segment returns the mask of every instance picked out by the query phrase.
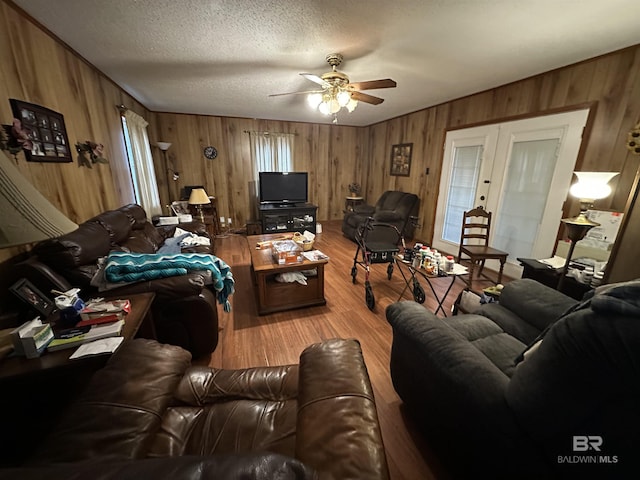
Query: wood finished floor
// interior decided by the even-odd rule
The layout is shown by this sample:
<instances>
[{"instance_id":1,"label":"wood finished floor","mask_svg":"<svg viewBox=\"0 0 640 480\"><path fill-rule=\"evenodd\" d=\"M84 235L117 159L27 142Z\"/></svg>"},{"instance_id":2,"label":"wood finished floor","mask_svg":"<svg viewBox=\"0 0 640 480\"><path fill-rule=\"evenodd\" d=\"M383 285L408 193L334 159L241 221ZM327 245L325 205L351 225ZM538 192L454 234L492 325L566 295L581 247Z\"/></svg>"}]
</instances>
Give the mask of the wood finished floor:
<instances>
[{"instance_id":1,"label":"wood finished floor","mask_svg":"<svg viewBox=\"0 0 640 480\"><path fill-rule=\"evenodd\" d=\"M325 269L325 289L326 305L258 316L254 288L250 275L250 247L244 235L223 235L216 239L216 254L231 266L235 281L236 291L232 298L232 311L225 314L219 306L220 341L216 350L210 357L195 362L219 368L235 369L254 366L298 363L299 355L306 346L332 337L355 338L360 341L373 388L391 476L395 480L414 480L445 479L449 477L403 412L402 404L393 387L389 373L389 361L392 330L385 317L385 307L397 301L406 284L397 270L391 280L387 280L385 263L372 266L370 277L376 299L376 306L373 312L366 307L364 293L364 270L359 267L356 285L352 283L350 272L357 245L341 235L341 221L323 222L323 232L316 237L316 247L331 257ZM465 285L457 279L444 304L445 311L450 312L453 301ZM423 283L428 295L424 307L433 311L437 305L431 292ZM440 297L448 285L447 279L435 279L434 285ZM485 281L474 283L474 288L482 288L491 284ZM402 299L412 300L410 293L406 291Z\"/></svg>"}]
</instances>

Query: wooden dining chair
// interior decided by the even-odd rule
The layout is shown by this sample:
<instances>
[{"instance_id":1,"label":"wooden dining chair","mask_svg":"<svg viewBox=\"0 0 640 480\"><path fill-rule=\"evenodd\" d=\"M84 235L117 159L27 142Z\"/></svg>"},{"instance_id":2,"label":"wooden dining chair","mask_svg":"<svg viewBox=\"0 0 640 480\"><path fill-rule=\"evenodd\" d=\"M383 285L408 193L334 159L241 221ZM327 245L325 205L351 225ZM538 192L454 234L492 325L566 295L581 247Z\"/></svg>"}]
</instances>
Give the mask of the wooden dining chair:
<instances>
[{"instance_id":1,"label":"wooden dining chair","mask_svg":"<svg viewBox=\"0 0 640 480\"><path fill-rule=\"evenodd\" d=\"M479 265L478 274L479 278L482 274L486 260L497 260L501 263L496 283L501 283L504 265L508 256L507 252L495 249L489 246L489 242L492 216L491 212L487 212L482 206L477 208L464 212L458 256L458 263L462 263L463 255L466 255L470 264L468 282L470 287L476 266ZM485 275L482 276L489 278Z\"/></svg>"}]
</instances>

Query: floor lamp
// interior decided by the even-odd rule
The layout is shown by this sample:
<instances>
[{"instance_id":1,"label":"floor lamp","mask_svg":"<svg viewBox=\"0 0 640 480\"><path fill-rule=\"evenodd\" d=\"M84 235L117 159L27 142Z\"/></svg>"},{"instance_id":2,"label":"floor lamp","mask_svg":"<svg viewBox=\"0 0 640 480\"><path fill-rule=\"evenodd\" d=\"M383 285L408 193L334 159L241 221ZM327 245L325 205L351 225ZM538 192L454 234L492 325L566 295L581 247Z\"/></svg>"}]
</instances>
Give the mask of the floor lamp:
<instances>
[{"instance_id":1,"label":"floor lamp","mask_svg":"<svg viewBox=\"0 0 640 480\"><path fill-rule=\"evenodd\" d=\"M156 146L162 151L164 159L166 169L169 174L170 172L172 176L172 180L177 181L180 175L178 171L175 171L173 165L170 165L167 156L167 151L173 144L169 142L156 142Z\"/></svg>"},{"instance_id":2,"label":"floor lamp","mask_svg":"<svg viewBox=\"0 0 640 480\"><path fill-rule=\"evenodd\" d=\"M579 181L570 187L570 194L580 199L580 212L578 216L560 220L564 224L567 231L567 236L571 243L568 251L566 260L561 272L561 275L557 286L557 290L561 291L563 287L576 243L584 238L590 229L601 224L591 221L586 215L587 210L593 207L593 201L607 197L611 192L611 187L607 184L619 172L574 172Z\"/></svg>"}]
</instances>

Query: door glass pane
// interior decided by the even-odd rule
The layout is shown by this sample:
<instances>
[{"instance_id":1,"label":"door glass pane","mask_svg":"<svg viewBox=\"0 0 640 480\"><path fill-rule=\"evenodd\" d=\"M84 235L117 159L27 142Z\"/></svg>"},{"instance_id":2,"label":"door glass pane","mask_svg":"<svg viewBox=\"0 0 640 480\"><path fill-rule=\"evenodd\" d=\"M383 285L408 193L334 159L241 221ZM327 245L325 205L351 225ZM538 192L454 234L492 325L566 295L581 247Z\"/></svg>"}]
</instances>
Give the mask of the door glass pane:
<instances>
[{"instance_id":1,"label":"door glass pane","mask_svg":"<svg viewBox=\"0 0 640 480\"><path fill-rule=\"evenodd\" d=\"M503 189L503 194L499 210L499 215L493 215L493 238L491 245L496 248L509 252L511 258L530 257L537 237L540 224L542 220L557 160L556 154L560 140L556 139L517 142L513 143L511 156Z\"/></svg>"},{"instance_id":2,"label":"door glass pane","mask_svg":"<svg viewBox=\"0 0 640 480\"><path fill-rule=\"evenodd\" d=\"M476 194L483 149L482 144L473 146L456 147L454 151L454 158L448 195L444 218L442 239L456 243L460 241L463 212L473 208Z\"/></svg>"}]
</instances>

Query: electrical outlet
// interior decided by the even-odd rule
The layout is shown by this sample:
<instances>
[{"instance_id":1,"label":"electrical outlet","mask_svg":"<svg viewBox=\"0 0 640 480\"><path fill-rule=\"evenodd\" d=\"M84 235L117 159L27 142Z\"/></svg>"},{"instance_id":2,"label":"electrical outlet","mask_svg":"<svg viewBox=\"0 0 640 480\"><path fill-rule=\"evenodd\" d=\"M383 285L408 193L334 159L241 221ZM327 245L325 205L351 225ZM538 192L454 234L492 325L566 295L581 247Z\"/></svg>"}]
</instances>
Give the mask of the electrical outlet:
<instances>
[{"instance_id":1,"label":"electrical outlet","mask_svg":"<svg viewBox=\"0 0 640 480\"><path fill-rule=\"evenodd\" d=\"M231 226L232 222L232 219L231 218L227 218L227 225L230 226Z\"/></svg>"},{"instance_id":2,"label":"electrical outlet","mask_svg":"<svg viewBox=\"0 0 640 480\"><path fill-rule=\"evenodd\" d=\"M225 217L221 216L220 219L220 223L223 227L225 224Z\"/></svg>"}]
</instances>

